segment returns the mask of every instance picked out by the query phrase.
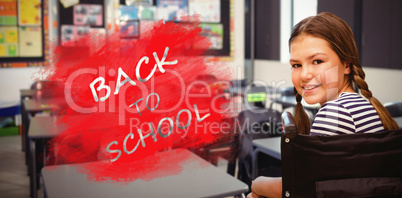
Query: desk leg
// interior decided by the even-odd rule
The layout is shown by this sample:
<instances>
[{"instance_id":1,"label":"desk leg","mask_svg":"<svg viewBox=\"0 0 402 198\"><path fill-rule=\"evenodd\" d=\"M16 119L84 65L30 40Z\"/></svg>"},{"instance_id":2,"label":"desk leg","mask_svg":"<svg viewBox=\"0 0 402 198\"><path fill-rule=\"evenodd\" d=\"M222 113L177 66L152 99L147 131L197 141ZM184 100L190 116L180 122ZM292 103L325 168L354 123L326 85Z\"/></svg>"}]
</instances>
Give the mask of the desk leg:
<instances>
[{"instance_id":1,"label":"desk leg","mask_svg":"<svg viewBox=\"0 0 402 198\"><path fill-rule=\"evenodd\" d=\"M252 175L251 173L252 178L251 178L252 180L256 179L256 178L258 175L258 152L261 151L257 148L255 148L252 154Z\"/></svg>"},{"instance_id":2,"label":"desk leg","mask_svg":"<svg viewBox=\"0 0 402 198\"><path fill-rule=\"evenodd\" d=\"M229 159L228 162L227 169L227 173L233 176L234 178L235 174L236 164L236 159Z\"/></svg>"},{"instance_id":3,"label":"desk leg","mask_svg":"<svg viewBox=\"0 0 402 198\"><path fill-rule=\"evenodd\" d=\"M25 109L25 107L23 103L23 99L25 98L21 97L20 99L21 113L21 141L22 151L26 151L25 142L25 135L24 137L25 133L25 128L24 128L26 123L25 120L25 115L26 117L25 112L26 114Z\"/></svg>"},{"instance_id":4,"label":"desk leg","mask_svg":"<svg viewBox=\"0 0 402 198\"><path fill-rule=\"evenodd\" d=\"M37 183L36 165L36 148L35 141L30 139L29 140L31 158L31 162L30 163L31 167L30 172L31 172L30 179L30 193L32 198L37 198L37 186L36 181Z\"/></svg>"},{"instance_id":5,"label":"desk leg","mask_svg":"<svg viewBox=\"0 0 402 198\"><path fill-rule=\"evenodd\" d=\"M32 167L31 162L33 159L34 151L35 153L34 144L30 141L27 142L29 147L26 147L26 152L30 153L29 154L28 172L29 178L29 185L30 193L30 197L33 197L33 186L32 188L33 184L33 175L31 173Z\"/></svg>"},{"instance_id":6,"label":"desk leg","mask_svg":"<svg viewBox=\"0 0 402 198\"><path fill-rule=\"evenodd\" d=\"M231 154L228 160L227 171L227 173L233 176L234 178L235 174L236 168L236 163L238 158L238 154L237 154L239 150L239 136L237 133L236 129L235 129L232 143L230 147L230 152Z\"/></svg>"},{"instance_id":7,"label":"desk leg","mask_svg":"<svg viewBox=\"0 0 402 198\"><path fill-rule=\"evenodd\" d=\"M29 130L30 120L35 114L35 112L31 112L31 114L28 113L30 112L26 112L25 124L24 131L25 147L29 149L29 141L30 141L28 137ZM29 157L30 153L29 152L25 152L25 161L29 168L30 159ZM28 175L30 175L30 169L28 169Z\"/></svg>"},{"instance_id":8,"label":"desk leg","mask_svg":"<svg viewBox=\"0 0 402 198\"><path fill-rule=\"evenodd\" d=\"M25 129L28 127L25 127L24 132L24 137L25 151L25 163L27 166L28 177L32 175L31 169L32 171L31 165L32 167L32 157L34 154L32 152L32 147L34 147L30 141L31 141L29 137L28 139L28 130ZM29 125L27 119L25 123L25 125Z\"/></svg>"},{"instance_id":9,"label":"desk leg","mask_svg":"<svg viewBox=\"0 0 402 198\"><path fill-rule=\"evenodd\" d=\"M46 187L45 182L42 175L41 175L43 187L44 198L48 198Z\"/></svg>"}]
</instances>

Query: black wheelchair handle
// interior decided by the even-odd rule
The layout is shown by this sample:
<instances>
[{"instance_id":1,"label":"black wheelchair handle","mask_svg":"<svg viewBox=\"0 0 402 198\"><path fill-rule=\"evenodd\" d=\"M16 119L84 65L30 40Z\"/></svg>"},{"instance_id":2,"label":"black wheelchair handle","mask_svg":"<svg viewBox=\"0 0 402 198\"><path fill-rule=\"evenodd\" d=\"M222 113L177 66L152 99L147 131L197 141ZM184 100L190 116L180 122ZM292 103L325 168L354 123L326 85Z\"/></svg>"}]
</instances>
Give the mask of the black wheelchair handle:
<instances>
[{"instance_id":1,"label":"black wheelchair handle","mask_svg":"<svg viewBox=\"0 0 402 198\"><path fill-rule=\"evenodd\" d=\"M291 113L287 112L283 112L285 113L282 113L281 117L283 129L283 133L284 133L286 137L291 138L293 138L297 136L297 129L296 124L293 117Z\"/></svg>"}]
</instances>

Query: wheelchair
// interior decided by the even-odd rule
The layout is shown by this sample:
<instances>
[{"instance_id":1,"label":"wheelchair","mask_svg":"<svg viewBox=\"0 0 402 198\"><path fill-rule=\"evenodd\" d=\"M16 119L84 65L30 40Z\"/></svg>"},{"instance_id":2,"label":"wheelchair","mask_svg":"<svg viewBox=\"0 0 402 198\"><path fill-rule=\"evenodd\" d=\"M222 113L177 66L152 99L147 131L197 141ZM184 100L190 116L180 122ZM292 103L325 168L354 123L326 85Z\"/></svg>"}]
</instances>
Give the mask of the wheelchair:
<instances>
[{"instance_id":1,"label":"wheelchair","mask_svg":"<svg viewBox=\"0 0 402 198\"><path fill-rule=\"evenodd\" d=\"M284 132L281 138L282 180L282 196L287 197L307 198L319 197L398 197L402 197L402 130L396 130L377 133L354 134L331 136L311 136L298 134L297 129L291 114L287 112L282 114L282 120L284 127Z\"/></svg>"}]
</instances>

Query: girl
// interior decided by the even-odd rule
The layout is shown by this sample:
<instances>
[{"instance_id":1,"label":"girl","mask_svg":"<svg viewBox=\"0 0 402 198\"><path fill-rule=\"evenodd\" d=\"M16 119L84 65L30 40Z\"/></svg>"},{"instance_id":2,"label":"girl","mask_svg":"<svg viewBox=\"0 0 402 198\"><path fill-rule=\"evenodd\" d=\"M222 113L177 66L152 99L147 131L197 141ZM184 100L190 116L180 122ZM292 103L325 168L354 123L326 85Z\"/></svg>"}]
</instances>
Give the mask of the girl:
<instances>
[{"instance_id":1,"label":"girl","mask_svg":"<svg viewBox=\"0 0 402 198\"><path fill-rule=\"evenodd\" d=\"M357 49L351 29L342 19L333 14L326 12L304 19L295 26L289 40L289 45L291 57L290 62L292 69L292 81L294 85L297 104L295 114L295 120L299 133L314 135L329 135L379 132L400 128L387 111L377 99L373 97L365 80L365 74L359 62ZM268 197L282 197L282 178L259 177L253 181L251 188L252 192L247 198ZM321 108L316 115L311 130L308 117L305 112L301 103L302 96L308 104L321 103ZM354 91L355 87L359 88L362 96Z\"/></svg>"}]
</instances>

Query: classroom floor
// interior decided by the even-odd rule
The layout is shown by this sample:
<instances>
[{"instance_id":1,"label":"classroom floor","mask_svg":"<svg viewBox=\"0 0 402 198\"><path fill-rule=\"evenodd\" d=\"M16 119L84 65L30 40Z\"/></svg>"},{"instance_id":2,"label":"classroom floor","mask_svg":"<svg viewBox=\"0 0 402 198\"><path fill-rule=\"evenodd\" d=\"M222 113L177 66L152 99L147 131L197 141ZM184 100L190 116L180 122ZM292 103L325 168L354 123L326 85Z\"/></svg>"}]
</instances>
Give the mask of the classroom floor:
<instances>
[{"instance_id":1,"label":"classroom floor","mask_svg":"<svg viewBox=\"0 0 402 198\"><path fill-rule=\"evenodd\" d=\"M27 167L25 164L24 152L22 152L21 147L21 138L17 134L12 136L6 136L0 137L0 197L9 198L29 198L29 177L27 174ZM38 192L38 197L43 197L43 191L41 188Z\"/></svg>"},{"instance_id":2,"label":"classroom floor","mask_svg":"<svg viewBox=\"0 0 402 198\"><path fill-rule=\"evenodd\" d=\"M0 137L0 198L29 198L29 178L27 174L27 167L25 164L24 152L22 152L21 147L21 140L20 136L16 135L12 136L6 136ZM222 171L226 171L227 162L221 158L218 162L218 166ZM44 197L43 192L43 188L38 189L38 198Z\"/></svg>"}]
</instances>

